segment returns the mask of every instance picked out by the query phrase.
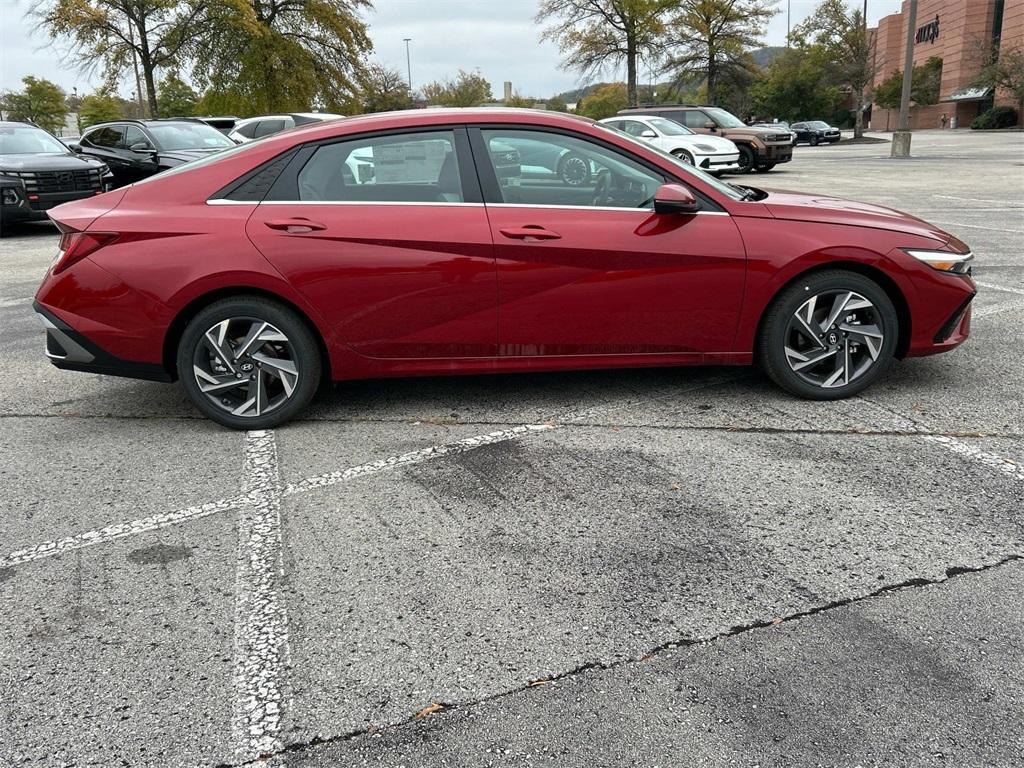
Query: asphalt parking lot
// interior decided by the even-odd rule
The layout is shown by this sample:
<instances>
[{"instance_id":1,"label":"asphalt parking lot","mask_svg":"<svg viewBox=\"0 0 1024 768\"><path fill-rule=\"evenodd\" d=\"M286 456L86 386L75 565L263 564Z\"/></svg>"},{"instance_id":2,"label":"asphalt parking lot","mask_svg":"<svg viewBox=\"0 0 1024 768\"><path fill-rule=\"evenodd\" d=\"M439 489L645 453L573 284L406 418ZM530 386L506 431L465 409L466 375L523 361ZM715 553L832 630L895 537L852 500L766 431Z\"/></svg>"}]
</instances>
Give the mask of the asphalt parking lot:
<instances>
[{"instance_id":1,"label":"asphalt parking lot","mask_svg":"<svg viewBox=\"0 0 1024 768\"><path fill-rule=\"evenodd\" d=\"M719 368L352 382L321 395L305 419L272 432L231 433L201 418L176 386L58 371L48 363L30 299L56 248L57 237L47 225L24 227L0 242L0 435L0 766L180 766L244 764L326 766L1007 766L1024 764L1024 356L1024 133L931 132L914 135L914 159L890 161L888 144L798 148L794 162L749 183L852 197L905 209L951 231L975 249L979 286L970 341L950 354L902 362L862 397L836 403L806 403L783 394L754 369Z\"/></svg>"}]
</instances>

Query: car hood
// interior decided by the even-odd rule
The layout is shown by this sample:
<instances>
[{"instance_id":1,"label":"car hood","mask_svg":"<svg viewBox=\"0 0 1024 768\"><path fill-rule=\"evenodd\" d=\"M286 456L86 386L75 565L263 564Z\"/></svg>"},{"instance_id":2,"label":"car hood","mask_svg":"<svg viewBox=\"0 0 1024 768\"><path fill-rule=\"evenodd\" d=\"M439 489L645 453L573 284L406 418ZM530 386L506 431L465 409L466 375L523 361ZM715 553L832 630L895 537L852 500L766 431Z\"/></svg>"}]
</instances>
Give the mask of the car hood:
<instances>
[{"instance_id":1,"label":"car hood","mask_svg":"<svg viewBox=\"0 0 1024 768\"><path fill-rule=\"evenodd\" d=\"M765 190L767 197L761 201L775 218L875 228L903 232L936 240L946 243L951 239L952 235L919 218L895 209L867 203L829 196Z\"/></svg>"},{"instance_id":2,"label":"car hood","mask_svg":"<svg viewBox=\"0 0 1024 768\"><path fill-rule=\"evenodd\" d=\"M22 154L6 155L0 154L0 171L62 171L77 170L85 168L96 168L102 165L100 161L74 154L40 154L26 155Z\"/></svg>"},{"instance_id":3,"label":"car hood","mask_svg":"<svg viewBox=\"0 0 1024 768\"><path fill-rule=\"evenodd\" d=\"M696 136L686 137L693 145L701 144L713 147L716 151L721 152L729 151L733 152L737 151L736 145L730 140L719 136L703 135L694 135Z\"/></svg>"}]
</instances>

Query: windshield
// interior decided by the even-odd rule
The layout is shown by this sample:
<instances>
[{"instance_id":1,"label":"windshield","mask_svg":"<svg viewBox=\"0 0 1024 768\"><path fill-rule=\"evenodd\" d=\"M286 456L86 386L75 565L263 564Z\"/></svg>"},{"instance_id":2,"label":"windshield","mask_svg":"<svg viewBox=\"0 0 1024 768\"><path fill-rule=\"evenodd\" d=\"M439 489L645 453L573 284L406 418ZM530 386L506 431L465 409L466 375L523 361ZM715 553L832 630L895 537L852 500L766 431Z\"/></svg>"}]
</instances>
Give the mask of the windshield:
<instances>
[{"instance_id":1,"label":"windshield","mask_svg":"<svg viewBox=\"0 0 1024 768\"><path fill-rule=\"evenodd\" d=\"M147 126L160 148L165 151L203 149L210 150L233 147L235 143L214 128L203 123L151 123Z\"/></svg>"},{"instance_id":2,"label":"windshield","mask_svg":"<svg viewBox=\"0 0 1024 768\"><path fill-rule=\"evenodd\" d=\"M688 176L695 177L729 199L740 201L745 199L745 192L740 188L735 187L690 164L684 162L670 153L665 151L650 143L645 142L607 124L597 123L596 125L615 134L620 137L624 137L637 146L649 151L653 151L671 163L674 172L685 180Z\"/></svg>"},{"instance_id":3,"label":"windshield","mask_svg":"<svg viewBox=\"0 0 1024 768\"><path fill-rule=\"evenodd\" d=\"M830 127L828 124L822 121L814 121L809 123L809 126L818 129L826 129Z\"/></svg>"},{"instance_id":4,"label":"windshield","mask_svg":"<svg viewBox=\"0 0 1024 768\"><path fill-rule=\"evenodd\" d=\"M747 127L741 120L725 110L715 107L705 108L705 112L716 122L719 127L728 128Z\"/></svg>"},{"instance_id":5,"label":"windshield","mask_svg":"<svg viewBox=\"0 0 1024 768\"><path fill-rule=\"evenodd\" d=\"M0 155L63 154L68 154L68 147L41 129L31 126L2 126L0 130Z\"/></svg>"},{"instance_id":6,"label":"windshield","mask_svg":"<svg viewBox=\"0 0 1024 768\"><path fill-rule=\"evenodd\" d=\"M651 118L647 121L663 134L668 136L691 135L695 133L683 125L665 118Z\"/></svg>"}]
</instances>

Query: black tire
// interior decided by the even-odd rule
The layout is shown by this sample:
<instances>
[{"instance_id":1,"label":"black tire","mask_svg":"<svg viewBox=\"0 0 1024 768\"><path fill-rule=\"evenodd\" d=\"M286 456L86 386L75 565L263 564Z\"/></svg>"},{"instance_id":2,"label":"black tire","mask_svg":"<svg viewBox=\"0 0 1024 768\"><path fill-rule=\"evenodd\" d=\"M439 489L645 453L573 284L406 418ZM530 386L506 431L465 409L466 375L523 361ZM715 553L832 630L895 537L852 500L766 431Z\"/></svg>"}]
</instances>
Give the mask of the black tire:
<instances>
[{"instance_id":1,"label":"black tire","mask_svg":"<svg viewBox=\"0 0 1024 768\"><path fill-rule=\"evenodd\" d=\"M738 173L748 173L754 168L755 160L753 151L748 146L740 144L742 145L738 145L739 155L738 161L739 165Z\"/></svg>"},{"instance_id":2,"label":"black tire","mask_svg":"<svg viewBox=\"0 0 1024 768\"><path fill-rule=\"evenodd\" d=\"M694 159L691 153L684 149L679 148L672 151L671 154L673 155L683 162L690 165L695 165Z\"/></svg>"},{"instance_id":3,"label":"black tire","mask_svg":"<svg viewBox=\"0 0 1024 768\"><path fill-rule=\"evenodd\" d=\"M812 135L810 138L809 142L811 146L818 146L818 145L820 141L819 137L816 135Z\"/></svg>"},{"instance_id":4,"label":"black tire","mask_svg":"<svg viewBox=\"0 0 1024 768\"><path fill-rule=\"evenodd\" d=\"M853 396L868 387L890 366L894 356L899 335L899 319L892 302L885 290L871 279L854 272L837 269L830 269L812 273L793 282L776 296L763 317L756 350L757 360L770 378L783 389L802 398L816 400L836 400ZM790 320L809 299L829 291L851 291L868 300L873 306L871 311L877 312L876 323L884 335L874 360L864 372L845 385L825 387L810 383L793 370L787 357L786 348L790 331Z\"/></svg>"},{"instance_id":5,"label":"black tire","mask_svg":"<svg viewBox=\"0 0 1024 768\"><path fill-rule=\"evenodd\" d=\"M559 160L557 172L560 179L569 186L583 186L589 183L591 178L590 163L582 156L571 151Z\"/></svg>"},{"instance_id":6,"label":"black tire","mask_svg":"<svg viewBox=\"0 0 1024 768\"><path fill-rule=\"evenodd\" d=\"M184 390L195 406L207 417L223 426L235 429L269 429L285 423L306 407L319 388L323 367L320 350L313 334L306 324L294 311L272 300L254 296L238 296L217 301L200 311L184 328L177 350L177 370ZM283 335L287 344L287 355L280 355L294 366L298 378L289 394L283 385L283 378L278 374L280 402L267 412L256 415L235 415L230 412L231 405L245 397L244 393L235 397L239 390L224 391L226 403L218 404L211 401L211 395L201 391L194 368L197 359L205 355L213 358L203 338L206 332L225 320L241 323L268 323ZM257 339L251 350L264 350L263 359L275 354L274 347L285 348L273 341L263 342ZM253 369L251 360L248 369L267 383L268 391L274 384L274 377ZM242 367L236 357L234 361L240 372ZM246 385L244 374L240 383L239 388ZM221 378L230 379L225 373Z\"/></svg>"},{"instance_id":7,"label":"black tire","mask_svg":"<svg viewBox=\"0 0 1024 768\"><path fill-rule=\"evenodd\" d=\"M777 163L767 163L760 165L758 165L756 169L758 172L765 173L769 172L774 169Z\"/></svg>"}]
</instances>

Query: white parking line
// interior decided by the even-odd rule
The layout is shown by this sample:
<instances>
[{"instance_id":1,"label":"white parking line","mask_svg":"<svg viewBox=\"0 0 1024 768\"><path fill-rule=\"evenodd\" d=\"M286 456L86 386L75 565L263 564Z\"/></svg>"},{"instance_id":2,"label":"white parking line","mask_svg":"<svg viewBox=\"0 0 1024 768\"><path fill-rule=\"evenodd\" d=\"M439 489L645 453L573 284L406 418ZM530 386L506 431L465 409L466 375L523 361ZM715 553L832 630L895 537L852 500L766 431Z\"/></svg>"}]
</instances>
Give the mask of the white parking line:
<instances>
[{"instance_id":1,"label":"white parking line","mask_svg":"<svg viewBox=\"0 0 1024 768\"><path fill-rule=\"evenodd\" d=\"M939 194L935 194L931 197L942 199L973 202L991 203L1003 205L1011 204L1016 201L1009 201L1005 199L977 198L965 197Z\"/></svg>"},{"instance_id":2,"label":"white parking line","mask_svg":"<svg viewBox=\"0 0 1024 768\"><path fill-rule=\"evenodd\" d=\"M140 533L151 531L233 509L245 502L245 496L235 496L144 518L115 524L57 540L46 541L32 547L12 552L0 559L0 568L9 567L99 544Z\"/></svg>"},{"instance_id":3,"label":"white parking line","mask_svg":"<svg viewBox=\"0 0 1024 768\"><path fill-rule=\"evenodd\" d=\"M926 435L921 437L927 441L937 444L958 455L984 464L1001 472L1020 482L1024 482L1024 466L1015 461L997 455L966 443L956 438L938 435Z\"/></svg>"},{"instance_id":4,"label":"white parking line","mask_svg":"<svg viewBox=\"0 0 1024 768\"><path fill-rule=\"evenodd\" d=\"M364 464L341 471L310 477L285 487L284 492L286 496L321 488L366 475L419 463L438 457L470 451L488 445L513 439L525 434L553 429L555 425L543 424L531 424L468 438L448 444L439 445Z\"/></svg>"},{"instance_id":5,"label":"white parking line","mask_svg":"<svg viewBox=\"0 0 1024 768\"><path fill-rule=\"evenodd\" d=\"M280 728L284 708L285 671L290 662L286 608L278 593L283 572L280 517L281 493L275 440L273 431L249 431L246 436L244 464L248 502L240 507L237 558L234 649L234 691L232 723L232 747L238 761L249 761L279 751L282 747Z\"/></svg>"},{"instance_id":6,"label":"white parking line","mask_svg":"<svg viewBox=\"0 0 1024 768\"><path fill-rule=\"evenodd\" d=\"M956 227L964 227L991 231L1002 232L1010 234L1024 234L1024 230L1020 230L1003 227L994 227L946 220L938 217L931 217L940 222L941 222L943 227L951 226Z\"/></svg>"},{"instance_id":7,"label":"white parking line","mask_svg":"<svg viewBox=\"0 0 1024 768\"><path fill-rule=\"evenodd\" d=\"M972 311L972 319L979 319L1010 310L1024 308L1024 302L1017 300L1013 300L983 307Z\"/></svg>"},{"instance_id":8,"label":"white parking line","mask_svg":"<svg viewBox=\"0 0 1024 768\"><path fill-rule=\"evenodd\" d=\"M1017 294L1024 296L1024 289L1014 288L976 280L976 284L979 286L999 291Z\"/></svg>"}]
</instances>

